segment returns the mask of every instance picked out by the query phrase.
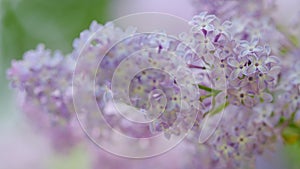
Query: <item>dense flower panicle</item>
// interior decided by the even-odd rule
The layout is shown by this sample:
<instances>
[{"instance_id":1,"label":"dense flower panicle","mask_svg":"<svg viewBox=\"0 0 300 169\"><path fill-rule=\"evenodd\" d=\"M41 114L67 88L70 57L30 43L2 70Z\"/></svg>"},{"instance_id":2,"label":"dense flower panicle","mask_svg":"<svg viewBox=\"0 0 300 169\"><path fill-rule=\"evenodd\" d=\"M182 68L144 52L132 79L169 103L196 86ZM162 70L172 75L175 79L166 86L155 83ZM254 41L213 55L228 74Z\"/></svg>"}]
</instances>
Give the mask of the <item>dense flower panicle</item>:
<instances>
[{"instance_id":1,"label":"dense flower panicle","mask_svg":"<svg viewBox=\"0 0 300 169\"><path fill-rule=\"evenodd\" d=\"M193 93L182 93L187 91L183 91L187 86L192 84L192 79L184 79L184 74L178 74L185 72L184 68L188 68L185 64L184 59L176 58L177 52L176 47L179 43L163 34L142 34L123 39L117 44L106 44L109 45L115 45L106 53L99 53L98 50L101 46L89 47L88 51L82 53L83 60L80 64L85 65L84 57L89 56L96 58L103 56L103 58L100 62L99 67L87 67L83 70L84 76L91 76L90 71L95 71L96 77L96 99L101 110L110 125L118 128L122 132L135 137L146 137L156 132L166 131L175 134L181 133L189 128L183 124L190 124L184 114L184 111L189 114L189 111L194 112L189 109L189 104L198 100L198 97L193 96ZM139 124L135 125L119 115L117 109L108 112L107 110L112 110L113 103L116 103L118 108L124 104L135 107L137 112L143 113L149 119L156 117L159 119L153 121L150 125ZM169 78L164 71L174 76ZM181 107L181 102L188 107ZM128 85L129 90L123 88ZM92 37L96 40L98 35ZM129 94L130 100L126 99ZM115 84L113 81L114 77L116 80ZM180 130L177 128L181 126Z\"/></svg>"},{"instance_id":2,"label":"dense flower panicle","mask_svg":"<svg viewBox=\"0 0 300 169\"><path fill-rule=\"evenodd\" d=\"M254 161L257 155L264 153L266 149L271 148L281 139L282 132L289 123L299 123L300 95L299 53L298 40L284 37L284 34L277 30L272 20L261 15L268 13L270 9L261 4L273 2L264 0L228 1L222 0L214 1L198 0L200 9L204 8L208 10L197 15L189 22L191 28L189 32L184 32L176 37L170 36L163 32L139 34L134 28L122 29L111 23L104 25L93 22L88 30L83 31L73 44L74 49L71 54L65 57L58 52L52 53L41 45L36 50L25 53L23 61L14 61L7 73L13 87L23 90L25 94L23 109L33 121L39 121L38 125L48 124L46 128L52 138L58 137L63 138L60 146L77 142L81 137L74 122L76 114L71 96L80 96L79 107L87 113L77 114L90 136L110 140L114 136L103 126L108 124L117 131L131 137L144 138L162 133L169 139L191 130L184 142L191 156L184 167L205 169L232 168L254 168ZM98 121L99 112L86 104L95 101L104 118ZM208 133L209 137L200 146L201 138ZM151 122L149 123L134 124L141 119ZM135 169L140 167L130 163ZM130 120L123 117L129 115ZM100 155L102 159L107 157ZM232 17L231 21L226 19Z\"/></svg>"},{"instance_id":3,"label":"dense flower panicle","mask_svg":"<svg viewBox=\"0 0 300 169\"><path fill-rule=\"evenodd\" d=\"M79 126L75 127L77 124L73 106L71 85L72 73L76 62L69 56L64 57L61 53L57 51L52 54L50 50L46 49L43 45L39 45L36 50L29 51L24 54L24 59L20 61L13 61L12 66L7 72L8 77L11 81L12 86L21 90L24 96L22 100L22 106L23 110L29 118L31 122L37 126L38 130L49 135L55 147L59 150L64 150L69 148L76 144L82 137L82 132L78 131Z\"/></svg>"},{"instance_id":4,"label":"dense flower panicle","mask_svg":"<svg viewBox=\"0 0 300 169\"><path fill-rule=\"evenodd\" d=\"M239 22L232 22L229 28L221 33L217 29L217 25L222 25L217 17L201 13L199 17L197 16L191 22L192 29L189 36L196 38L196 44L201 45L201 41L206 42L206 46L201 46L200 51L196 50L206 63L203 65L194 65L198 62L191 62L192 68L206 68L214 78L210 78L207 84L203 78L202 84L207 86L221 82L223 77L227 93L221 92L212 93L204 97L203 104L208 107L204 109L203 115L220 111L216 105L222 105L221 103L228 102L229 106L225 103L223 108L224 114L223 118L213 137L203 146L207 149L214 152L210 157L208 168L229 168L239 168L244 165L246 159L250 159L254 160L256 154L262 154L266 148L275 144L276 137L280 134L280 130L274 127L279 123L282 113L276 113L276 104L269 104L276 101L272 96L278 87L279 77L282 68L279 57L273 56L274 53L266 43L265 39L261 40L261 36L249 32L246 26L241 29L238 26ZM200 134L201 125L196 125L194 129ZM194 135L194 142L198 142L198 133ZM218 89L216 85L211 88ZM224 23L230 23L225 20ZM207 29L208 22L210 24Z\"/></svg>"},{"instance_id":5,"label":"dense flower panicle","mask_svg":"<svg viewBox=\"0 0 300 169\"><path fill-rule=\"evenodd\" d=\"M63 152L69 152L72 148L76 146L80 143L85 140L84 134L81 129L75 117L70 118L67 122L62 121L59 116L55 115L55 116L50 114L39 104L34 100L26 98L22 104L22 110L26 115L28 117L28 121L32 124L35 130L38 133L47 137L52 145L56 151Z\"/></svg>"},{"instance_id":6,"label":"dense flower panicle","mask_svg":"<svg viewBox=\"0 0 300 169\"><path fill-rule=\"evenodd\" d=\"M119 27L115 27L113 23L109 22L104 25L101 25L94 21L91 24L89 29L84 31L80 33L80 37L75 39L73 43L73 47L74 49L72 55L73 57L77 58L81 53L86 52L92 48L96 46L99 46L98 50L104 52L106 52L101 50L109 50L106 48L111 47L111 44L116 42L129 35L130 35L136 31L133 27L129 27L127 30L123 30Z\"/></svg>"},{"instance_id":7,"label":"dense flower panicle","mask_svg":"<svg viewBox=\"0 0 300 169\"><path fill-rule=\"evenodd\" d=\"M192 21L190 21L190 24L192 24L193 30L193 31L197 32L198 31L207 30L205 31L210 31L214 30L214 25L211 23L216 19L217 19L215 15L207 15L207 12L204 12L200 13L200 14L193 17Z\"/></svg>"},{"instance_id":8,"label":"dense flower panicle","mask_svg":"<svg viewBox=\"0 0 300 169\"><path fill-rule=\"evenodd\" d=\"M77 63L77 70L86 73L84 74L91 77L89 78L93 78L99 62L104 59L101 63L106 65L108 67L112 67L116 65L115 61L117 61L116 57L103 57L111 54L107 52L115 49L111 49L115 43L132 34L135 33L135 29L130 27L125 30L120 29L122 28L117 27L112 23L108 22L107 24L103 25L98 24L97 22L93 21L90 26L89 30L85 30L79 35L81 36L73 41L73 47L74 49L70 56L75 59ZM117 53L120 58L118 58L119 60L127 54L126 51L130 49L126 49L126 47L130 47L130 45L125 46L118 48ZM83 56L85 57L80 57Z\"/></svg>"},{"instance_id":9,"label":"dense flower panicle","mask_svg":"<svg viewBox=\"0 0 300 169\"><path fill-rule=\"evenodd\" d=\"M259 39L262 43L266 43L270 44L273 52L278 56L281 50L291 46L290 42L284 34L279 30L277 28L279 25L273 21L271 14L276 10L276 5L274 0L245 0L241 1L237 0L216 0L212 1L208 0L193 0L197 12L207 11L211 14L215 14L222 21L230 19L233 23L233 29L230 29L230 33L234 34L240 38L238 39L244 40L251 41L255 39ZM297 25L297 22L293 22L293 26Z\"/></svg>"},{"instance_id":10,"label":"dense flower panicle","mask_svg":"<svg viewBox=\"0 0 300 169\"><path fill-rule=\"evenodd\" d=\"M207 63L211 70L219 72L218 78L222 77L227 79L227 83L229 96L234 96L233 99L228 98L236 104L249 104L249 106L253 106L254 102L258 102L259 99L263 99L266 101L272 101L270 94L263 92L268 87L270 88L276 85L276 79L280 70L279 59L274 56L269 56L271 53L271 49L266 45L259 45L259 38L254 38L250 42L244 39L240 39L239 34L234 34L235 25L227 24L233 26L230 37L226 36L229 33L220 33L217 28L215 28L214 24L220 25L220 21L215 16L207 15L207 13L201 13L200 16L201 20L197 19L197 15L191 22L192 30L191 34L193 34L195 38L203 39L202 42L206 42L207 46L201 47L199 51L203 51L200 54ZM198 25L202 25L203 21L205 25L208 19L204 18L210 18L211 28L207 29L204 27L200 28L195 31L194 27L198 28ZM223 71L219 71L215 65L220 65L219 69L223 69ZM214 64L213 60L219 60L218 64ZM220 53L225 55L220 58ZM225 23L229 23L229 21L222 21ZM201 46L201 42L197 43ZM197 34L203 34L200 36Z\"/></svg>"},{"instance_id":11,"label":"dense flower panicle","mask_svg":"<svg viewBox=\"0 0 300 169\"><path fill-rule=\"evenodd\" d=\"M271 116L269 106L272 108L273 105L260 106L260 105L253 110L249 109L242 109L235 106L231 106L227 107L224 114L224 118L215 132L215 133L205 144L201 145L203 147L196 153L195 157L201 165L201 163L208 163L206 167L202 166L202 168L241 168L242 166L249 167L254 164L255 155L263 153L264 150L272 145L275 146L276 140L275 138L279 135L279 132L272 127L276 124L278 119L273 119ZM205 159L201 154L209 150L208 157L207 162L201 161ZM196 131L197 134L200 131ZM251 162L248 164L244 163ZM193 142L193 139L190 140ZM235 119L234 121L231 119Z\"/></svg>"},{"instance_id":12,"label":"dense flower panicle","mask_svg":"<svg viewBox=\"0 0 300 169\"><path fill-rule=\"evenodd\" d=\"M12 86L20 89L24 91L26 100L31 100L42 107L45 111L66 121L71 117L74 111L72 105L72 98L71 85L72 73L75 65L75 61L67 55L66 59L60 52L54 52L53 56L49 50L45 49L43 45L39 45L36 50L29 51L24 54L24 60L20 61L13 61L12 66L7 73L8 77L12 82Z\"/></svg>"}]
</instances>

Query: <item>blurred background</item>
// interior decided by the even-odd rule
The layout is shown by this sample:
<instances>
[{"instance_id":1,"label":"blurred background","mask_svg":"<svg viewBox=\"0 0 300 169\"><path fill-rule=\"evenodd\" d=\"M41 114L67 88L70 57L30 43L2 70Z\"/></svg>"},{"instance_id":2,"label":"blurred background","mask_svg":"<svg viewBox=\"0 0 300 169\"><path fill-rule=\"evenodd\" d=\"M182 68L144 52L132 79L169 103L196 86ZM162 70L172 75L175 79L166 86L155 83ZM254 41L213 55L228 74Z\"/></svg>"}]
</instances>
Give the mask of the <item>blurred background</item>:
<instances>
[{"instance_id":1,"label":"blurred background","mask_svg":"<svg viewBox=\"0 0 300 169\"><path fill-rule=\"evenodd\" d=\"M34 48L40 43L44 43L46 47L55 50L61 50L65 54L71 52L73 39L77 37L82 30L87 29L93 20L103 23L131 13L142 12L163 12L175 15L189 20L193 14L193 8L189 0L101 0L0 0L0 134L0 169L46 168L65 169L88 169L90 164L90 159L88 155L82 147L75 148L70 154L58 154L52 149L47 139L35 132L22 114L17 105L16 93L10 88L5 74L10 65L11 61L15 59L21 59L24 52ZM292 146L280 147L277 154L265 157L258 163L262 169L271 168L276 168L276 161L284 161L291 164L292 169L299 169L300 145L290 145ZM284 22L286 17L296 10L291 10L291 8L299 8L300 5L298 0L278 0L280 4L280 13L276 14L278 20ZM289 14L285 14L288 9Z\"/></svg>"}]
</instances>

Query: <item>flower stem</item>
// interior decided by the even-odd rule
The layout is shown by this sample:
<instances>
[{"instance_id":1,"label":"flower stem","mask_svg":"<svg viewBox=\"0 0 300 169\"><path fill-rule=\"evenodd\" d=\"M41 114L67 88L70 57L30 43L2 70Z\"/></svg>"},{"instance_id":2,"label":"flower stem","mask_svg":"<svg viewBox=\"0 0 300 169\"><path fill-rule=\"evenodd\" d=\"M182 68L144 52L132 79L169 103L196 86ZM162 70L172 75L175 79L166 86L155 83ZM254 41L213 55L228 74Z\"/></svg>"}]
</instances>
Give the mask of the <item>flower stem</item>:
<instances>
[{"instance_id":1,"label":"flower stem","mask_svg":"<svg viewBox=\"0 0 300 169\"><path fill-rule=\"evenodd\" d=\"M213 93L215 95L216 95L222 91L220 90L216 90L203 85L198 84L198 88L205 91Z\"/></svg>"},{"instance_id":2,"label":"flower stem","mask_svg":"<svg viewBox=\"0 0 300 169\"><path fill-rule=\"evenodd\" d=\"M204 118L207 114L211 114L209 115L211 116L215 115L219 113L226 108L229 104L228 100L227 102L224 103L218 106L218 107L211 111L206 112L203 116Z\"/></svg>"}]
</instances>

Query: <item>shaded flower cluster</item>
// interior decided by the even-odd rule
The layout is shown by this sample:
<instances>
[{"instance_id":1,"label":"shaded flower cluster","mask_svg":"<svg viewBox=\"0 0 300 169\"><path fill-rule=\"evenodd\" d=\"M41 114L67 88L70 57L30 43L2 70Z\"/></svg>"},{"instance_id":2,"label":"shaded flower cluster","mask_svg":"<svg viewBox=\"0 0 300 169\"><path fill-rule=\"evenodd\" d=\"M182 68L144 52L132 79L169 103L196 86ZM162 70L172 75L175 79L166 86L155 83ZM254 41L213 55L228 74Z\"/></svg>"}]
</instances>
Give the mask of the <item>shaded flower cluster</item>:
<instances>
[{"instance_id":1,"label":"shaded flower cluster","mask_svg":"<svg viewBox=\"0 0 300 169\"><path fill-rule=\"evenodd\" d=\"M74 130L73 127L78 128L74 114L71 83L72 83L72 75L75 65L75 61L69 56L65 57L58 51L52 53L42 45L40 45L34 50L29 51L24 54L23 60L19 61L12 61L12 67L6 72L11 82L12 87L19 89L23 94L23 111L32 119L32 123L36 124L40 128L44 128L43 132L53 136L53 141L55 146L60 149L76 144L79 140L81 132ZM60 139L56 139L58 136Z\"/></svg>"}]
</instances>

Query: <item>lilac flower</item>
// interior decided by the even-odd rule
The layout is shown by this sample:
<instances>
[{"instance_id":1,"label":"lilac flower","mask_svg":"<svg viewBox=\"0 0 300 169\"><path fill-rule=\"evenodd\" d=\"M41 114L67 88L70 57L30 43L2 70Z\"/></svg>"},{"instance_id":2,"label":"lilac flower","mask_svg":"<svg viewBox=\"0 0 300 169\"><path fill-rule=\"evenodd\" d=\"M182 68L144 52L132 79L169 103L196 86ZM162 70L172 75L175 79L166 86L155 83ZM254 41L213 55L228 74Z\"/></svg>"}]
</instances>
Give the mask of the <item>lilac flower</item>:
<instances>
[{"instance_id":1,"label":"lilac flower","mask_svg":"<svg viewBox=\"0 0 300 169\"><path fill-rule=\"evenodd\" d=\"M271 116L274 111L274 107L273 105L268 103L269 104L262 104L255 107L254 108L254 112L256 112L256 116L254 120L255 123L265 123L269 126L272 127L274 127L275 121L279 120L278 116L275 116L278 118L272 118ZM273 120L274 119L276 120Z\"/></svg>"},{"instance_id":2,"label":"lilac flower","mask_svg":"<svg viewBox=\"0 0 300 169\"><path fill-rule=\"evenodd\" d=\"M288 117L293 113L299 109L300 105L300 93L298 88L297 90L296 86L289 91L286 92L279 96L282 100L284 104L285 103L282 108L285 116Z\"/></svg>"},{"instance_id":3,"label":"lilac flower","mask_svg":"<svg viewBox=\"0 0 300 169\"><path fill-rule=\"evenodd\" d=\"M251 62L251 64L247 69L246 73L250 75L258 71L258 72L262 73L266 73L268 70L267 66L266 65L266 61L267 57L265 56L261 56L259 57L255 55L252 55L248 57Z\"/></svg>"},{"instance_id":4,"label":"lilac flower","mask_svg":"<svg viewBox=\"0 0 300 169\"><path fill-rule=\"evenodd\" d=\"M263 90L267 88L267 87L272 88L273 88L275 81L275 80L274 76L269 75L271 74L265 73L258 73L258 82L257 80L258 88L261 90Z\"/></svg>"},{"instance_id":5,"label":"lilac flower","mask_svg":"<svg viewBox=\"0 0 300 169\"><path fill-rule=\"evenodd\" d=\"M207 12L201 12L200 14L193 17L192 21L189 22L192 27L192 31L195 32L201 32L203 31L208 32L214 30L214 27L212 23L216 18L216 16L214 15L207 15Z\"/></svg>"},{"instance_id":6,"label":"lilac flower","mask_svg":"<svg viewBox=\"0 0 300 169\"><path fill-rule=\"evenodd\" d=\"M235 151L234 147L231 146L229 140L230 139L225 137L229 137L225 135L224 136L220 136L217 140L217 142L215 146L216 146L216 150L222 154L228 161L229 159Z\"/></svg>"},{"instance_id":7,"label":"lilac flower","mask_svg":"<svg viewBox=\"0 0 300 169\"><path fill-rule=\"evenodd\" d=\"M217 34L222 34L226 37L230 39L231 38L230 29L232 25L232 22L231 22L227 20L222 23L221 21L215 22L217 23L215 27L216 33Z\"/></svg>"},{"instance_id":8,"label":"lilac flower","mask_svg":"<svg viewBox=\"0 0 300 169\"><path fill-rule=\"evenodd\" d=\"M253 136L253 132L252 134L250 129L250 131L245 128L246 127L240 126L236 126L234 129L234 134L235 135L231 136L230 140L232 140L238 150L238 152L242 155L248 155L249 152L253 153L251 151L253 147L252 147L255 141L255 136Z\"/></svg>"},{"instance_id":9,"label":"lilac flower","mask_svg":"<svg viewBox=\"0 0 300 169\"><path fill-rule=\"evenodd\" d=\"M224 59L224 60L228 58L229 57L233 57L237 55L235 47L236 47L236 41L234 40L226 40L228 39L224 40L224 38L222 41L221 39L217 45L216 52L214 53L217 58Z\"/></svg>"},{"instance_id":10,"label":"lilac flower","mask_svg":"<svg viewBox=\"0 0 300 169\"><path fill-rule=\"evenodd\" d=\"M256 101L254 97L253 99L254 93L254 92L245 88L244 88L240 90L232 89L228 89L228 95L229 93L228 100L229 100L231 104L236 105L245 105L247 107L251 107L255 105L256 103Z\"/></svg>"},{"instance_id":11,"label":"lilac flower","mask_svg":"<svg viewBox=\"0 0 300 169\"><path fill-rule=\"evenodd\" d=\"M213 45L213 41L211 37L211 34L210 34L207 36L201 34L200 33L198 37L199 37L198 43L196 47L196 49L199 53L203 54L207 54L206 55L210 52L208 51L211 51L215 49L214 43Z\"/></svg>"},{"instance_id":12,"label":"lilac flower","mask_svg":"<svg viewBox=\"0 0 300 169\"><path fill-rule=\"evenodd\" d=\"M247 67L248 66L246 66L248 62L246 61L248 60L235 58L233 57L229 57L227 60L228 65L229 65L234 68L233 69L232 73L230 75L229 79L234 80L242 75L246 73Z\"/></svg>"},{"instance_id":13,"label":"lilac flower","mask_svg":"<svg viewBox=\"0 0 300 169\"><path fill-rule=\"evenodd\" d=\"M236 80L231 80L229 84L231 87L238 88L242 88L246 87L254 90L257 91L257 77L253 75L248 75L247 77L243 78L239 79L241 78L234 79Z\"/></svg>"},{"instance_id":14,"label":"lilac flower","mask_svg":"<svg viewBox=\"0 0 300 169\"><path fill-rule=\"evenodd\" d=\"M258 45L259 39L256 38L254 39L250 42L246 41L241 41L239 46L241 47L241 54L240 52L241 57L243 57L247 55L253 54L254 53L263 51L263 47L262 47Z\"/></svg>"},{"instance_id":15,"label":"lilac flower","mask_svg":"<svg viewBox=\"0 0 300 169\"><path fill-rule=\"evenodd\" d=\"M22 105L22 109L27 115L30 121L42 132L47 134L52 142L54 147L61 151L67 150L75 145L82 140L83 136L79 129L75 116L74 110L72 104L72 97L71 84L72 72L74 68L75 62L70 56L64 57L59 51L52 54L50 50L45 49L43 45L39 45L36 50L32 50L24 54L24 60L18 61L13 61L12 66L7 73L8 77L12 82L13 87L21 89L24 93L24 97Z\"/></svg>"}]
</instances>

